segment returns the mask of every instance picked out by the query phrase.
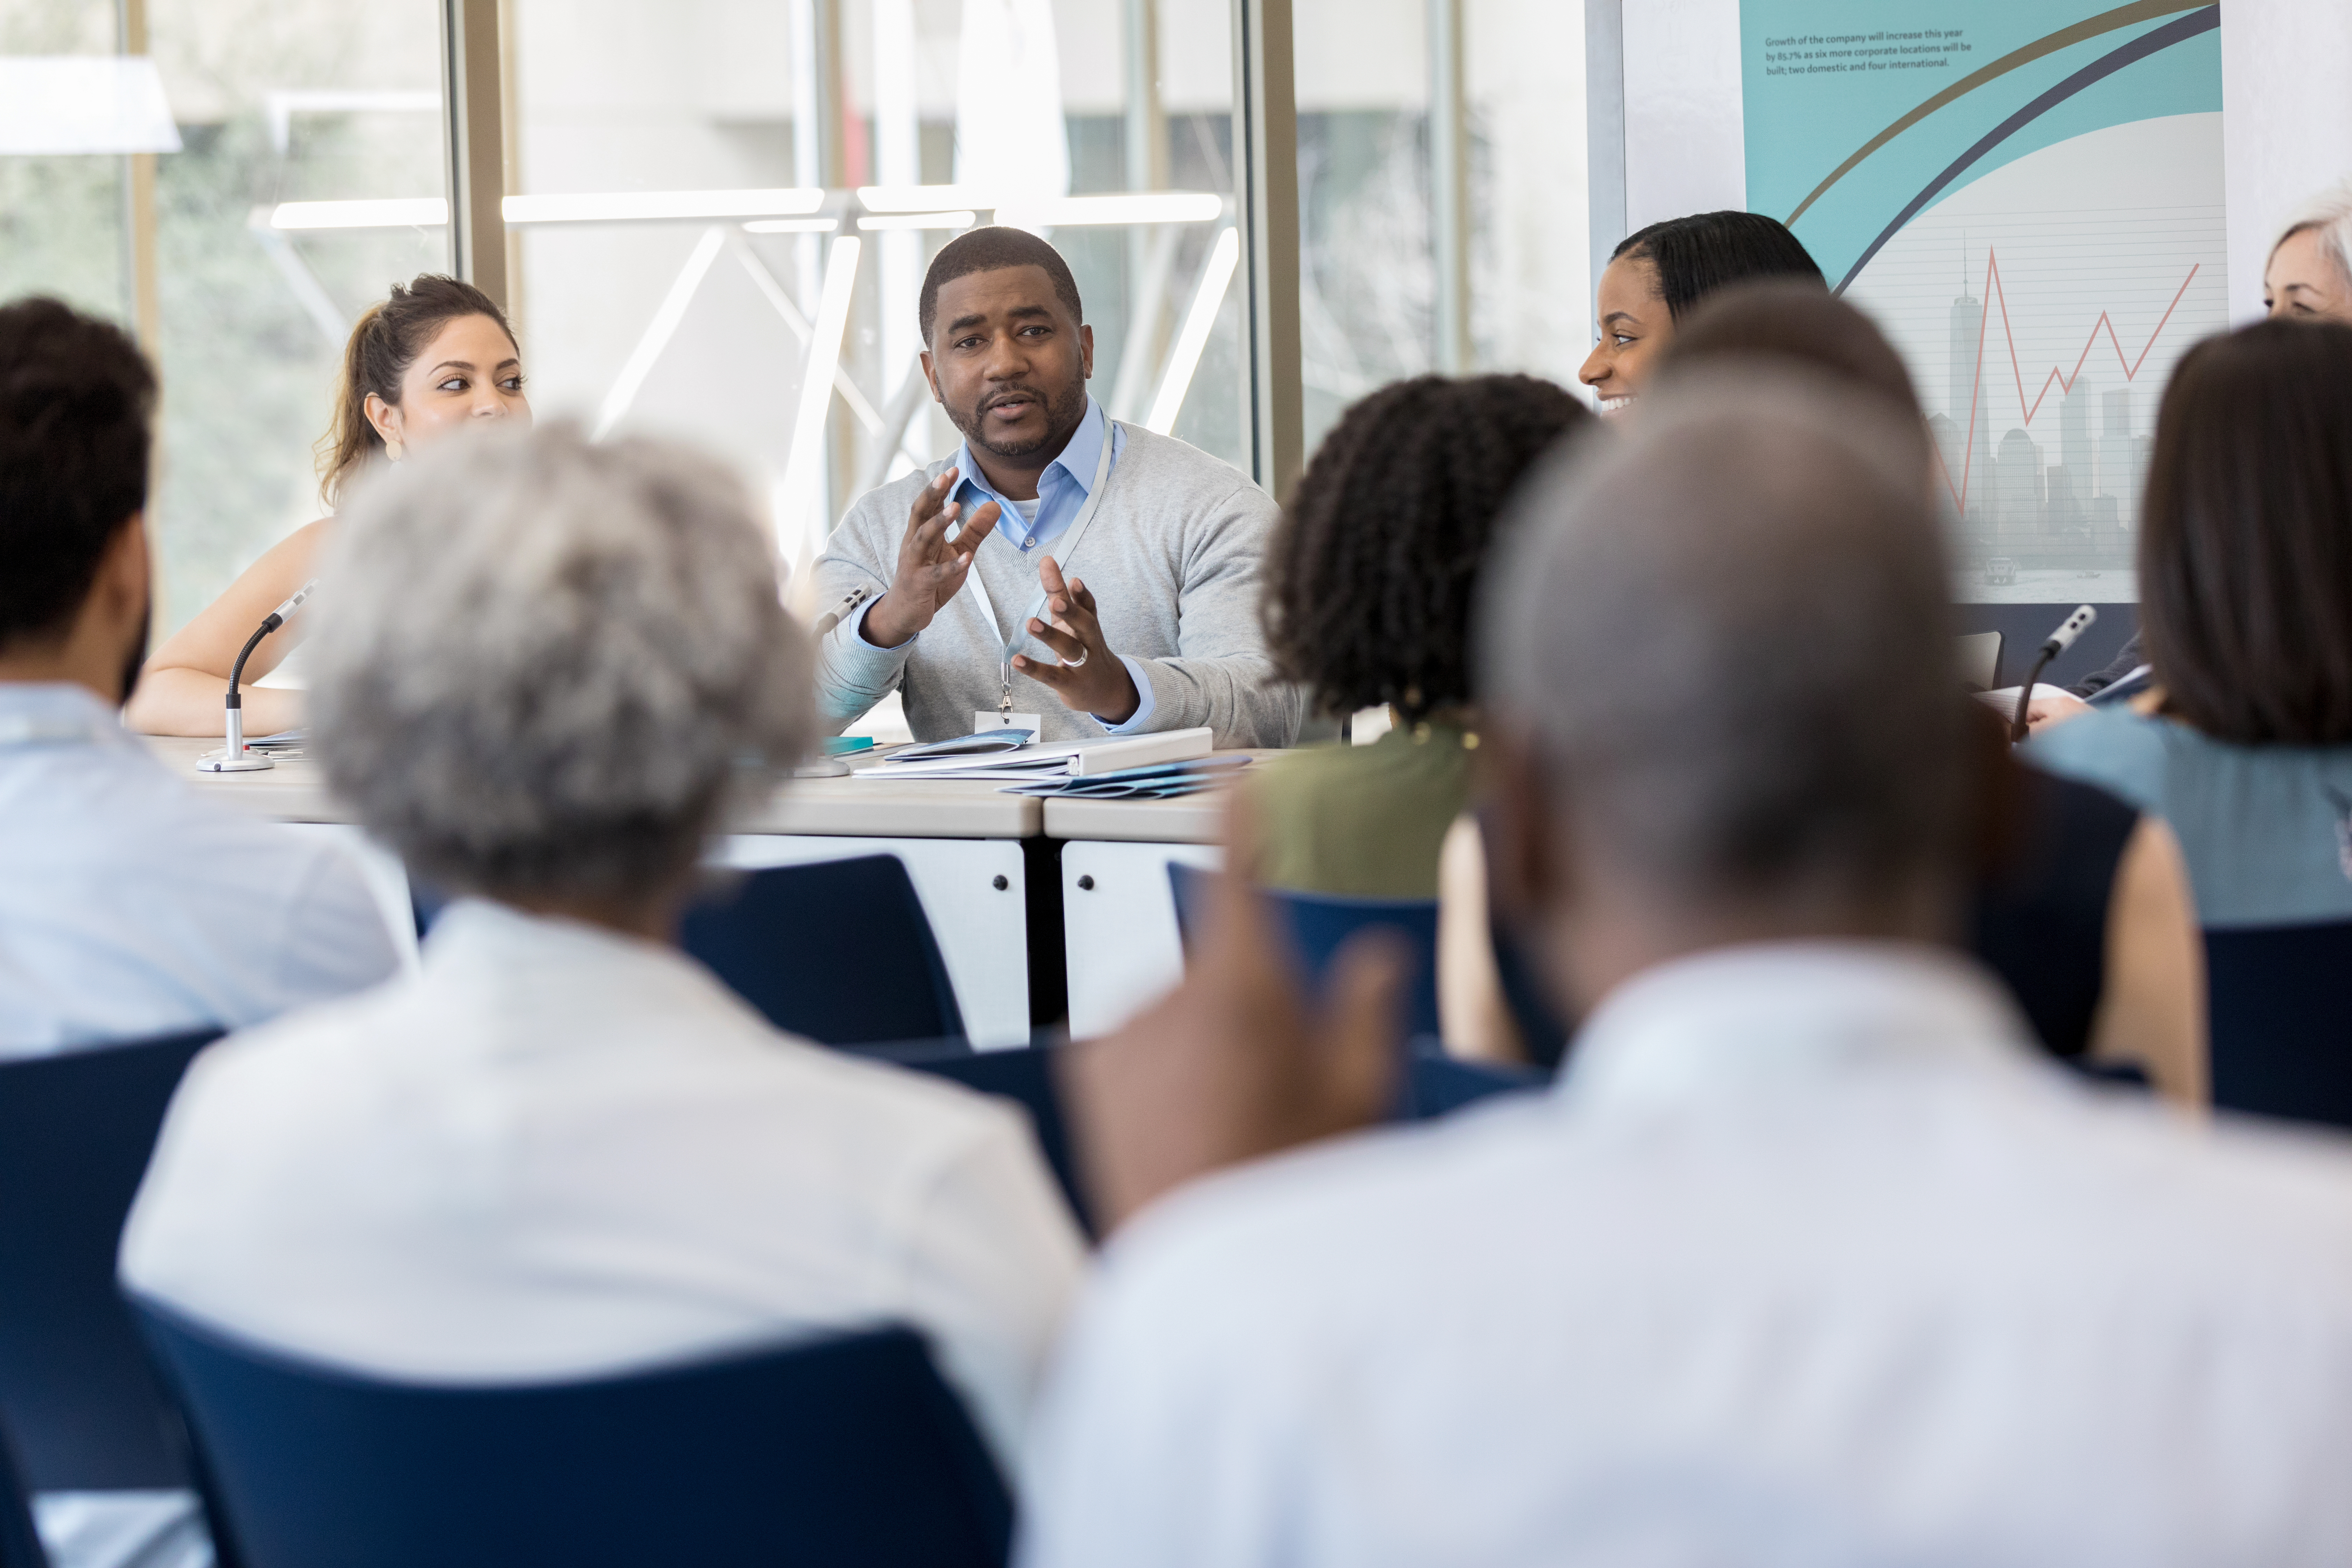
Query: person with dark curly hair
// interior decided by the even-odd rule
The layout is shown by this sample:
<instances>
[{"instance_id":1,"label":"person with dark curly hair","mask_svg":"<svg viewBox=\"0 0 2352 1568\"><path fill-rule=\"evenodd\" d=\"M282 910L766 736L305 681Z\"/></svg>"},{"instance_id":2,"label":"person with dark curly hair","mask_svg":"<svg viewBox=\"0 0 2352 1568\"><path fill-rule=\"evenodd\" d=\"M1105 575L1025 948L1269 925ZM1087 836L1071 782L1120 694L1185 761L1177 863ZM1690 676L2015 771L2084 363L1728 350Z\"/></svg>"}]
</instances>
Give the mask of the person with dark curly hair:
<instances>
[{"instance_id":1,"label":"person with dark curly hair","mask_svg":"<svg viewBox=\"0 0 2352 1568\"><path fill-rule=\"evenodd\" d=\"M1276 527L1267 552L1266 636L1279 677L1306 688L1318 710L1339 714L1387 705L1395 728L1371 745L1305 748L1276 760L1255 782L1263 845L1258 873L1266 885L1334 895L1433 898L1441 843L1469 795L1469 751L1475 748L1466 647L1474 585L1507 498L1538 456L1591 416L1568 390L1527 375L1496 374L1457 379L1430 375L1393 384L1355 404L1321 444Z\"/></svg>"},{"instance_id":2,"label":"person with dark curly hair","mask_svg":"<svg viewBox=\"0 0 2352 1568\"><path fill-rule=\"evenodd\" d=\"M1803 246L1784 225L1762 215L1729 210L1687 216L1646 226L1620 242L1596 286L1596 343L1579 377L1601 400L1604 414L1624 406L1639 395L1666 344L1696 305L1715 291L1745 279L1790 277L1825 289L1825 279Z\"/></svg>"}]
</instances>

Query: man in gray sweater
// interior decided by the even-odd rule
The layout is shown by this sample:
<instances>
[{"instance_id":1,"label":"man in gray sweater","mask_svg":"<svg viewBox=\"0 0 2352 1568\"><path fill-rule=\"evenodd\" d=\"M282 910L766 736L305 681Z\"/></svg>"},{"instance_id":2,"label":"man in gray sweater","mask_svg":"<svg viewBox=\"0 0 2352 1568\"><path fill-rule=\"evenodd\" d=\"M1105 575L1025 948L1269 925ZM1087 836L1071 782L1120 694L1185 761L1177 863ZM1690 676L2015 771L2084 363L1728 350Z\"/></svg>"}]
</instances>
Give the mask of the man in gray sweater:
<instances>
[{"instance_id":1,"label":"man in gray sweater","mask_svg":"<svg viewBox=\"0 0 2352 1568\"><path fill-rule=\"evenodd\" d=\"M1181 441L1109 420L1087 393L1094 343L1069 268L1049 244L1021 230L989 226L955 238L933 260L921 289L922 363L934 395L966 439L953 457L871 491L854 503L814 565L820 605L836 621L821 634L818 691L823 721L836 734L897 689L917 740L938 741L1003 722L1031 724L1049 742L1208 726L1219 746L1284 746L1293 742L1303 713L1303 694L1275 680L1259 624L1260 567L1276 505L1237 469Z\"/></svg>"}]
</instances>

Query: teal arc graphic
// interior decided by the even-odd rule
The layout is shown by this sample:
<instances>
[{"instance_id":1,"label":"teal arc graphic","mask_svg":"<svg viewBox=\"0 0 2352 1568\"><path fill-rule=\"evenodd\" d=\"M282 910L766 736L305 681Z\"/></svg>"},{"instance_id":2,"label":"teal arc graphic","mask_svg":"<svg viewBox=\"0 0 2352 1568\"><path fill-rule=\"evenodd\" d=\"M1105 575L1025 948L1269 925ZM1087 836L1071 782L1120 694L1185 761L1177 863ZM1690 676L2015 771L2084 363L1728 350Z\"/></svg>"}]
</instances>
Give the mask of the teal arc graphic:
<instances>
[{"instance_id":1,"label":"teal arc graphic","mask_svg":"<svg viewBox=\"0 0 2352 1568\"><path fill-rule=\"evenodd\" d=\"M1842 294L1878 252L1907 223L1969 168L2024 128L2094 84L2138 61L2220 26L2220 5L2216 4L2204 6L2143 35L2095 60L2049 89L2000 123L1938 174L1909 201L1860 254L1835 287Z\"/></svg>"},{"instance_id":2,"label":"teal arc graphic","mask_svg":"<svg viewBox=\"0 0 2352 1568\"><path fill-rule=\"evenodd\" d=\"M1851 279L1903 224L1984 175L2044 148L2126 123L2221 110L2221 48L2214 0L2135 0L2121 5L2082 0L1974 0L1958 8L1946 0L1740 0L1748 206L1784 218L1833 281Z\"/></svg>"}]
</instances>

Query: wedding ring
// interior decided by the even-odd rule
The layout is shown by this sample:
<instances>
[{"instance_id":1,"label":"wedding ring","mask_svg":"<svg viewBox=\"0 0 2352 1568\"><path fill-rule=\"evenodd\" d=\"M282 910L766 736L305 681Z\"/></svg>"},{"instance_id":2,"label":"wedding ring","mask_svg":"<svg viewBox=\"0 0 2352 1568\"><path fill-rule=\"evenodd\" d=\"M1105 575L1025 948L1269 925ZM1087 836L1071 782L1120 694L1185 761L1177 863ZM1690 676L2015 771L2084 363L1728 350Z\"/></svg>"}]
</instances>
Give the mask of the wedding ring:
<instances>
[{"instance_id":1,"label":"wedding ring","mask_svg":"<svg viewBox=\"0 0 2352 1568\"><path fill-rule=\"evenodd\" d=\"M1062 668L1068 669L1074 669L1083 668L1087 663L1090 655L1082 651L1080 657L1074 660L1066 658L1062 662Z\"/></svg>"}]
</instances>

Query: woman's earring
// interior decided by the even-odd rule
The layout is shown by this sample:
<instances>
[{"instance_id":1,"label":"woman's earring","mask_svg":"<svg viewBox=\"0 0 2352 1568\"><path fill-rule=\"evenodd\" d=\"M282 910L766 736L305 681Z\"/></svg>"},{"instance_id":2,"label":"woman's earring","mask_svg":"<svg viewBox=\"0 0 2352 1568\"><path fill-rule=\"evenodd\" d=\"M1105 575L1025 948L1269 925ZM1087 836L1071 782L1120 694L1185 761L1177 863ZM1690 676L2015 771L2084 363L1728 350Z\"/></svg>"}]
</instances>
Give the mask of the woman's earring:
<instances>
[{"instance_id":1,"label":"woman's earring","mask_svg":"<svg viewBox=\"0 0 2352 1568\"><path fill-rule=\"evenodd\" d=\"M387 460L397 463L403 459L403 443L396 437L390 437L384 442Z\"/></svg>"}]
</instances>

